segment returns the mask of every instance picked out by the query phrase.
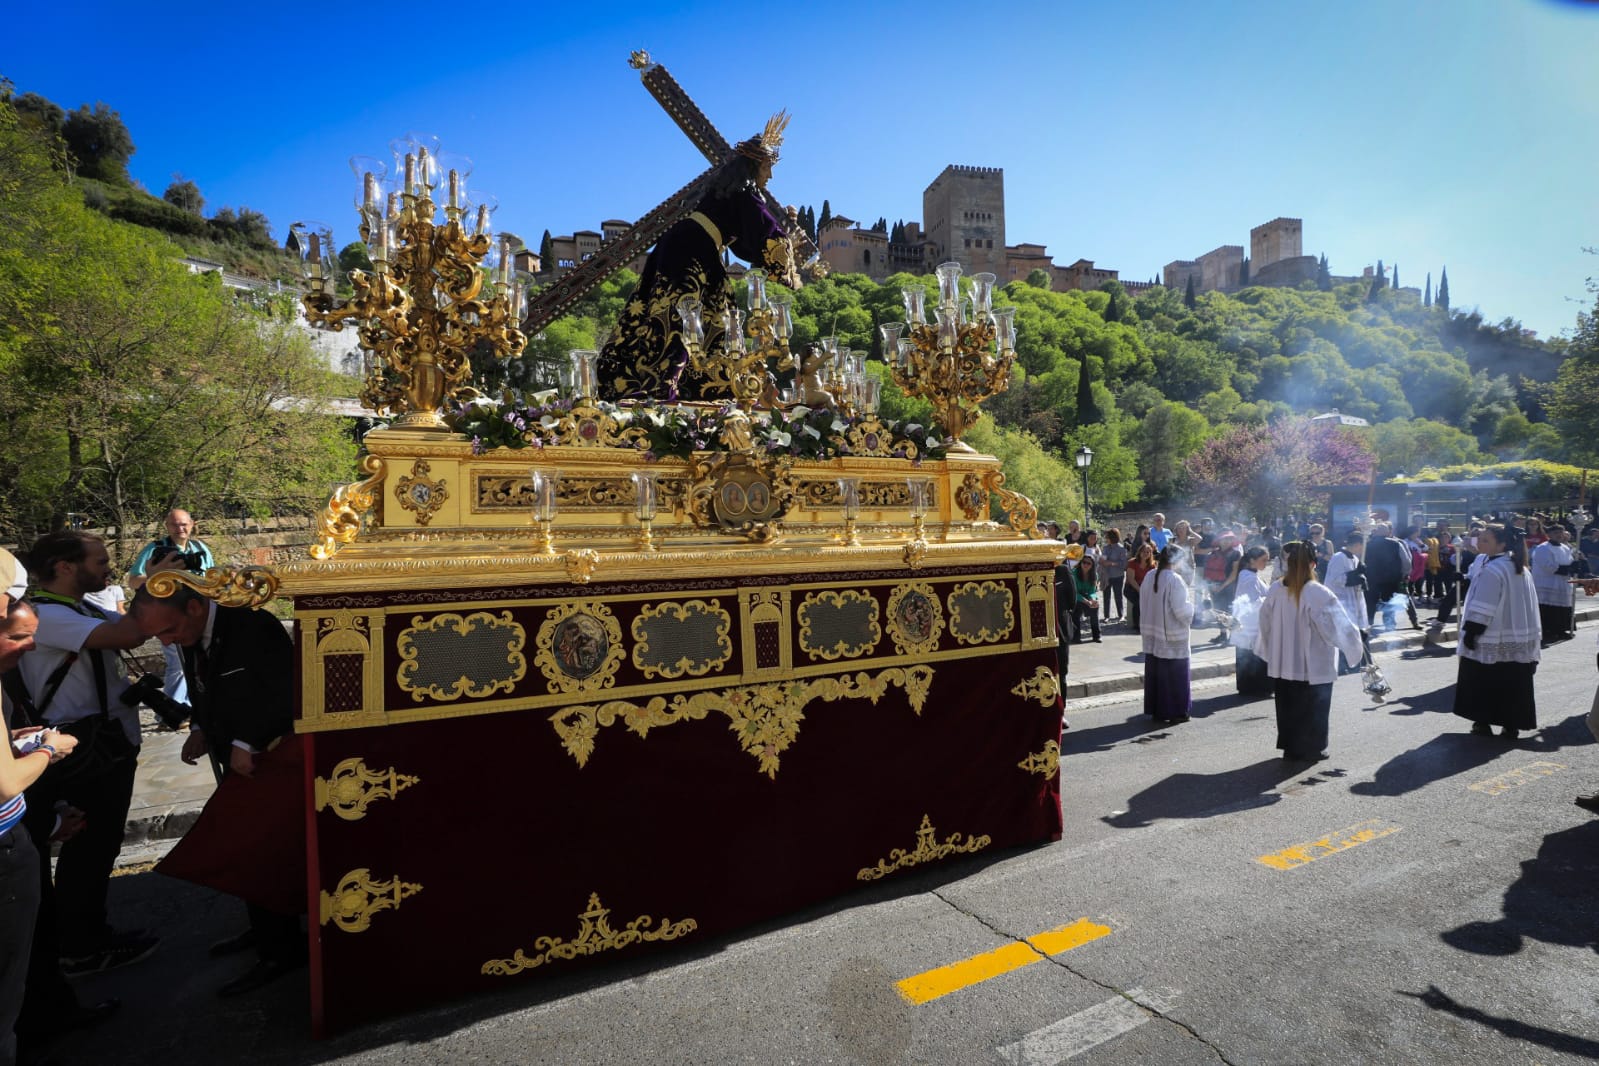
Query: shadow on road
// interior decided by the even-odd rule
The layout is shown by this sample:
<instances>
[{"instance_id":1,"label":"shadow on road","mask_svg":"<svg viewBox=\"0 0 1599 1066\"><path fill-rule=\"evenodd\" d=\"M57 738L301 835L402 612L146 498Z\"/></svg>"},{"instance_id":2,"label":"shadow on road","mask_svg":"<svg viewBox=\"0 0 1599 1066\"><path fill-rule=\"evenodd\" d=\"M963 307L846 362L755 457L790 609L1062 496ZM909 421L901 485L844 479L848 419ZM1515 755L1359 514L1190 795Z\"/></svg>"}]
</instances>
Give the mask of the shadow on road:
<instances>
[{"instance_id":1,"label":"shadow on road","mask_svg":"<svg viewBox=\"0 0 1599 1066\"><path fill-rule=\"evenodd\" d=\"M1397 994L1417 999L1430 1008L1491 1028L1508 1037L1562 1052L1593 1059L1599 1059L1599 1042L1526 1023L1514 1018L1495 1016L1479 1009L1461 1004L1432 984L1425 991L1418 994L1397 989Z\"/></svg>"},{"instance_id":2,"label":"shadow on road","mask_svg":"<svg viewBox=\"0 0 1599 1066\"><path fill-rule=\"evenodd\" d=\"M1599 880L1599 819L1547 835L1534 858L1521 862L1521 876L1505 890L1502 918L1492 922L1471 922L1440 934L1441 940L1460 950L1483 955L1509 955L1521 951L1526 939L1599 951L1599 901L1593 887Z\"/></svg>"},{"instance_id":3,"label":"shadow on road","mask_svg":"<svg viewBox=\"0 0 1599 1066\"><path fill-rule=\"evenodd\" d=\"M1421 745L1395 756L1377 770L1372 781L1358 782L1350 788L1352 793L1369 796L1400 796L1451 776L1480 767L1512 751L1550 753L1565 747L1593 742L1584 723L1584 715L1578 714L1519 741L1511 742L1498 737L1471 736L1464 718L1459 721L1460 730L1441 734Z\"/></svg>"},{"instance_id":4,"label":"shadow on road","mask_svg":"<svg viewBox=\"0 0 1599 1066\"><path fill-rule=\"evenodd\" d=\"M1139 713L1120 721L1085 729L1073 728L1064 732L1061 744L1062 755L1109 751L1116 743L1130 739L1140 740L1164 738L1167 734L1161 726L1159 732L1152 732L1158 728L1149 716Z\"/></svg>"},{"instance_id":5,"label":"shadow on road","mask_svg":"<svg viewBox=\"0 0 1599 1066\"><path fill-rule=\"evenodd\" d=\"M1102 818L1105 823L1120 828L1138 828L1148 826L1158 819L1203 818L1274 804L1283 798L1275 790L1280 783L1304 772L1304 764L1286 764L1280 758L1270 758L1247 766L1212 774L1180 773L1173 774L1131 797L1124 812Z\"/></svg>"},{"instance_id":6,"label":"shadow on road","mask_svg":"<svg viewBox=\"0 0 1599 1066\"><path fill-rule=\"evenodd\" d=\"M1388 705L1388 714L1398 716L1414 716L1429 712L1452 713L1455 687L1452 682L1428 692L1404 696L1397 698L1391 698ZM1376 706L1368 709L1375 710Z\"/></svg>"}]
</instances>

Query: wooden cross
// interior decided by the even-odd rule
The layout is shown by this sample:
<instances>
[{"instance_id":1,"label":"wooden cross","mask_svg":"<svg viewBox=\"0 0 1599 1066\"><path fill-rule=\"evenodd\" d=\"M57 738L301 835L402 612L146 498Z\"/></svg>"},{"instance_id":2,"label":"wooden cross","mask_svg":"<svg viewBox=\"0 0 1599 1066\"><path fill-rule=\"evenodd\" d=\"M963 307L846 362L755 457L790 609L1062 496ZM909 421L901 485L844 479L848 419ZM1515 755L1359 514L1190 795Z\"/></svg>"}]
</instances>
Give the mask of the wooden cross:
<instances>
[{"instance_id":1,"label":"wooden cross","mask_svg":"<svg viewBox=\"0 0 1599 1066\"><path fill-rule=\"evenodd\" d=\"M533 296L520 329L531 337L565 312L580 298L653 246L670 227L693 212L716 170L734 150L664 67L650 61L647 51L635 51L629 64L640 71L645 86L711 163L711 167L635 222L624 236L604 242L598 251ZM815 245L770 193L761 189L767 208L783 226L803 262L816 255Z\"/></svg>"}]
</instances>

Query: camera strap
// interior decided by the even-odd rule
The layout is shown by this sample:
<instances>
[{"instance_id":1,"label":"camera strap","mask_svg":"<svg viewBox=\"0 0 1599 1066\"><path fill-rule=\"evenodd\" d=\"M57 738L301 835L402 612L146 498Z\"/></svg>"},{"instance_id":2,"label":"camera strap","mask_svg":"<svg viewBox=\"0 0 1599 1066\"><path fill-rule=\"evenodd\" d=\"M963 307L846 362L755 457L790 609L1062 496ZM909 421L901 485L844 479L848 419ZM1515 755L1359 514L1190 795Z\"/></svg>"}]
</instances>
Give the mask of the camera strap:
<instances>
[{"instance_id":1,"label":"camera strap","mask_svg":"<svg viewBox=\"0 0 1599 1066\"><path fill-rule=\"evenodd\" d=\"M80 653L75 651L67 653L64 660L47 679L41 702L37 705L38 724L42 724L42 716L54 698L67 673L80 657ZM99 707L102 718L110 719L108 701L108 670L105 662L103 649L94 649L89 659L94 678ZM98 619L104 623L110 621L100 610L71 598L36 589L30 596L32 600L45 602L67 607L78 614Z\"/></svg>"}]
</instances>

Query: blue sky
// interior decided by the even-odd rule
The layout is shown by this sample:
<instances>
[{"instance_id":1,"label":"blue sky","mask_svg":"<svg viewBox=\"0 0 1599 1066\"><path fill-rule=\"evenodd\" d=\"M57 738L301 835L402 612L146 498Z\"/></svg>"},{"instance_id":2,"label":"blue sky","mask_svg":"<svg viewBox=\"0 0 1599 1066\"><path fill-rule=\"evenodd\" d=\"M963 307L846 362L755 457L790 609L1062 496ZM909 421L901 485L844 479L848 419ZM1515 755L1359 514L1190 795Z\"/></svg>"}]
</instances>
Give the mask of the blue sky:
<instances>
[{"instance_id":1,"label":"blue sky","mask_svg":"<svg viewBox=\"0 0 1599 1066\"><path fill-rule=\"evenodd\" d=\"M518 5L245 5L67 3L15 5L0 45L0 74L69 108L101 99L120 111L137 144L132 174L158 195L177 172L199 183L210 209L246 205L267 213L280 240L295 218L328 220L341 242L354 238L350 154L386 155L387 140L409 130L428 131L477 162L471 183L500 197L497 224L528 239L640 215L705 166L625 64L631 48L649 48L733 141L752 134L780 107L794 115L772 188L783 202L822 204L856 219L919 219L922 190L948 162L1005 168L1008 241L1045 243L1058 263L1087 257L1136 281L1223 244L1248 244L1249 227L1281 215L1303 218L1306 254L1327 253L1334 273L1354 273L1382 258L1411 286L1448 265L1453 303L1554 335L1571 328L1599 260L1581 249L1599 244L1599 4L1534 0L1434 0L1394 3L891 3L550 5L536 0Z\"/></svg>"}]
</instances>

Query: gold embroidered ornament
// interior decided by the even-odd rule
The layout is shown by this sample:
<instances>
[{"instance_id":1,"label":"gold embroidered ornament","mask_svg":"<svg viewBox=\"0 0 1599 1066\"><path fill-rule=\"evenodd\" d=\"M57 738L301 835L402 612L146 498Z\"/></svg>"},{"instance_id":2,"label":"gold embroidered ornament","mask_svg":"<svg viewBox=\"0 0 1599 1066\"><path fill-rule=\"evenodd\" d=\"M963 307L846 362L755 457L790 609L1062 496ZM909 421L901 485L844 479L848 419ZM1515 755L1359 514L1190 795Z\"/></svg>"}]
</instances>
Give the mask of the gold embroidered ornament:
<instances>
[{"instance_id":1,"label":"gold embroidered ornament","mask_svg":"<svg viewBox=\"0 0 1599 1066\"><path fill-rule=\"evenodd\" d=\"M862 868L856 875L858 881L868 881L880 879L899 870L944 858L954 854L970 854L987 847L993 840L986 834L965 840L962 833L953 833L942 842L937 842L936 833L928 815L924 815L917 832L917 842L913 849L893 849L886 859L882 859L873 867Z\"/></svg>"},{"instance_id":2,"label":"gold embroidered ornament","mask_svg":"<svg viewBox=\"0 0 1599 1066\"><path fill-rule=\"evenodd\" d=\"M580 928L577 936L571 942L559 937L541 936L536 939L533 956L519 949L508 959L490 959L481 966L483 975L510 976L558 960L567 960L625 948L638 943L674 940L697 929L698 925L694 918L673 922L663 918L652 930L650 915L642 915L629 922L620 932L611 928L608 919L611 910L601 905L598 893L591 893L586 911L579 915Z\"/></svg>"}]
</instances>

